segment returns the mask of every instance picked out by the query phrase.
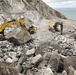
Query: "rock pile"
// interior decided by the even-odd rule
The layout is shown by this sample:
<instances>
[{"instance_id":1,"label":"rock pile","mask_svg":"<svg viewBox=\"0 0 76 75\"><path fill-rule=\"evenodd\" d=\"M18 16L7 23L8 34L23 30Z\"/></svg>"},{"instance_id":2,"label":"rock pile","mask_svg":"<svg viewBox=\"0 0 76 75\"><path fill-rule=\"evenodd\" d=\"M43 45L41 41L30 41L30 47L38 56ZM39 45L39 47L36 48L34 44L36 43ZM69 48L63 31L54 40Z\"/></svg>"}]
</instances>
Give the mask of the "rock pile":
<instances>
[{"instance_id":1,"label":"rock pile","mask_svg":"<svg viewBox=\"0 0 76 75\"><path fill-rule=\"evenodd\" d=\"M3 14L0 14L1 24L5 21L6 21L6 17L8 21L13 18L14 19L20 19L21 14L23 16L24 16L25 25L28 26L28 25L30 26L32 25L29 21L28 19L32 20L34 22L33 25L37 26L37 33L30 35L27 31L23 30L19 27L11 27L5 28L4 34L6 39L2 41L0 41L0 75L40 75L38 74L43 75L76 75L76 40L76 28L75 28L72 26L64 25L63 35L60 35L60 34L56 32L54 33L48 30L49 25L48 21L49 22L51 23L53 21L55 22L59 20L59 21L63 21L62 19L56 18L57 17L66 18L66 17L51 8L49 8L46 4L41 1L43 0L10 0L12 1L6 0L0 0L1 6L0 5L1 11L0 9L1 13ZM50 22L50 20L47 20L42 17L46 16L46 18L52 18ZM5 13L7 9L9 13L5 14L2 13L4 11ZM32 40L34 41L30 41L33 38L35 38ZM5 9L4 7L7 5L7 6ZM13 6L13 10L11 10L12 8ZM4 6L2 5L5 4ZM54 17L55 15L56 17ZM8 9L9 8L11 9ZM26 42L28 43L25 43Z\"/></svg>"},{"instance_id":2,"label":"rock pile","mask_svg":"<svg viewBox=\"0 0 76 75\"><path fill-rule=\"evenodd\" d=\"M34 75L39 75L37 74L44 75L52 75L56 74L59 75L59 74L63 75L67 75L67 74L71 75L72 68L76 69L75 65L76 63L75 56L67 56L67 57L63 55L60 53L57 52L59 51L51 51L50 49L50 52L44 52L44 54L38 54L40 53L35 51L37 50L35 48L28 50L24 52L22 53L24 54L19 55L19 58L16 51L11 50L10 52L8 51L7 50L5 56L4 56L0 58L4 58L5 64L6 62L10 64L9 66L8 64L8 67L12 67L11 66L19 72L16 73L20 74L29 75L27 74ZM43 51L42 49L41 53ZM7 75L7 74L8 73L4 74ZM75 71L74 69L73 71ZM17 48L18 50L18 47ZM73 67L70 67L71 66Z\"/></svg>"}]
</instances>

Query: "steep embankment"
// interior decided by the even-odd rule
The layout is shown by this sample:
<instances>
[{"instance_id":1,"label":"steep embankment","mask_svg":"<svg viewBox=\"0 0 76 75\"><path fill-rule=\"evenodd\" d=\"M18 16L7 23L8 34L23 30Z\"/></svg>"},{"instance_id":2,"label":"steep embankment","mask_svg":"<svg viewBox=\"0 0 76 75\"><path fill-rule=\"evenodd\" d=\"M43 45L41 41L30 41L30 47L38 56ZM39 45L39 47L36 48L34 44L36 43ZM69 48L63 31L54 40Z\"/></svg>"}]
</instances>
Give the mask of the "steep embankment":
<instances>
[{"instance_id":1,"label":"steep embankment","mask_svg":"<svg viewBox=\"0 0 76 75\"><path fill-rule=\"evenodd\" d=\"M38 12L41 16L44 16L48 18L52 18L52 16L58 17L61 18L66 19L66 17L57 11L53 9L46 4L41 0L9 0L11 1L7 0L1 0L0 3L0 13L5 13L3 12L8 13L6 12L10 13L8 12L12 13L16 13L27 12L28 10L32 10L33 12L33 10Z\"/></svg>"},{"instance_id":2,"label":"steep embankment","mask_svg":"<svg viewBox=\"0 0 76 75\"><path fill-rule=\"evenodd\" d=\"M0 10L1 8L0 15L0 23L4 23L2 22L7 21L14 19L18 19L18 20L22 17L24 17L24 21L26 26L31 25L31 23L35 26L37 27L37 31L35 34L28 36L34 40L27 42L29 43L24 43L26 39L26 32L19 27L15 26L11 27L7 27L4 31L5 34L10 37L10 34L16 38L17 39L13 39L12 37L11 42L12 40L15 44L19 44L17 42L21 41L20 42L20 43L22 42L25 44L20 44L19 46L15 45L8 40L10 39L6 40L0 41L0 75L76 75L76 39L76 27L71 25L75 25L76 23L76 22L65 20L64 21L65 16L64 16L58 12L54 10L48 6L41 0L0 0ZM63 31L63 35L60 35L60 32L55 32L49 31L49 24L57 22L58 21L63 21L64 25ZM51 18L51 20L48 20L46 18L50 18L49 19ZM31 20L32 22L28 21ZM56 18L59 17L61 18ZM45 18L43 17L47 17ZM64 19L61 19L62 18ZM28 40L28 37L27 38Z\"/></svg>"}]
</instances>

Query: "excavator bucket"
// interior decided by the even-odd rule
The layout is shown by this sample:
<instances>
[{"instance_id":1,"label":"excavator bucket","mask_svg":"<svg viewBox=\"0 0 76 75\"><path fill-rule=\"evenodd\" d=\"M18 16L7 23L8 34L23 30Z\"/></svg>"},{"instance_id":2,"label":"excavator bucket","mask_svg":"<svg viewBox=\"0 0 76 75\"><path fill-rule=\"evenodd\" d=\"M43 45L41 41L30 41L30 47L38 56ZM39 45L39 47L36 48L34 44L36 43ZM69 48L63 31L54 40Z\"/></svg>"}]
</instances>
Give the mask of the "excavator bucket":
<instances>
[{"instance_id":1,"label":"excavator bucket","mask_svg":"<svg viewBox=\"0 0 76 75\"><path fill-rule=\"evenodd\" d=\"M2 33L1 35L0 33L0 40L4 40L5 38Z\"/></svg>"}]
</instances>

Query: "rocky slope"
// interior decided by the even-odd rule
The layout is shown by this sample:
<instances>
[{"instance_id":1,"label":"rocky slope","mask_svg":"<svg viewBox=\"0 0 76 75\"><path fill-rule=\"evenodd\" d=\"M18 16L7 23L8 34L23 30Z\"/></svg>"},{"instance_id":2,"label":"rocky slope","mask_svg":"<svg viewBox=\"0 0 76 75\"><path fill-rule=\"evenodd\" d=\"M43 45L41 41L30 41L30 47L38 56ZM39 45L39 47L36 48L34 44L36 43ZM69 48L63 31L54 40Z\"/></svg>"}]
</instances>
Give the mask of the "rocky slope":
<instances>
[{"instance_id":1,"label":"rocky slope","mask_svg":"<svg viewBox=\"0 0 76 75\"><path fill-rule=\"evenodd\" d=\"M62 19L61 18L66 18L58 12L49 7L43 2L41 0L37 1L39 0L0 0L1 6L0 4L1 9L0 13L0 21L1 25L4 21L8 21L14 19L19 19L23 17L24 17L24 21L26 26L31 25L31 22L28 20L31 20L33 25L37 27L37 33L30 35L32 38L32 40L26 43L25 43L24 42L26 41L24 37L26 37L26 32L21 30L19 26L7 27L4 32L6 36L12 36L17 37L16 40L12 41L15 43L13 43L8 40L1 40L0 43L0 75L76 75L76 39L76 25L75 27L76 22L75 21ZM49 31L49 24L57 22L58 21L62 21L64 25L63 31L63 35L60 35L60 32L55 32ZM17 45L17 41L19 41L24 43L24 44ZM60 18L56 18L59 17L61 17ZM46 10L47 8L47 12ZM49 12L50 11L52 12ZM49 16L51 17L48 17ZM47 18L44 18L45 17ZM11 35L12 34L14 35Z\"/></svg>"},{"instance_id":2,"label":"rocky slope","mask_svg":"<svg viewBox=\"0 0 76 75\"><path fill-rule=\"evenodd\" d=\"M3 12L8 13L6 12L15 13L26 12L26 10L33 10L38 12L39 14L48 18L51 18L53 16L66 19L66 17L57 11L53 9L46 4L41 0L9 0L11 1L7 0L1 0L0 3L0 13L5 13Z\"/></svg>"}]
</instances>

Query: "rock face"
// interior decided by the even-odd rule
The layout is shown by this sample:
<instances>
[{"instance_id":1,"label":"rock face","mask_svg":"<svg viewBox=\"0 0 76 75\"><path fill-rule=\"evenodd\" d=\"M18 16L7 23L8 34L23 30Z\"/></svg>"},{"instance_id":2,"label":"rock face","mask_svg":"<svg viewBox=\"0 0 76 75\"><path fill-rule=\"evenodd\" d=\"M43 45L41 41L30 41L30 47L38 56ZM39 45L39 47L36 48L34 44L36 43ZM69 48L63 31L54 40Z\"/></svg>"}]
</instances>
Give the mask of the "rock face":
<instances>
[{"instance_id":1,"label":"rock face","mask_svg":"<svg viewBox=\"0 0 76 75\"><path fill-rule=\"evenodd\" d=\"M26 0L30 5L34 7L35 11L36 10L42 15L48 18L52 18L50 17L53 16L66 19L66 17L57 11L53 9L46 4L41 0L28 0L30 1Z\"/></svg>"},{"instance_id":2,"label":"rock face","mask_svg":"<svg viewBox=\"0 0 76 75\"><path fill-rule=\"evenodd\" d=\"M25 10L26 8L27 10L27 11L31 9L32 10L36 11L42 16L46 17L47 18L51 18L53 16L61 18L66 19L66 17L57 11L53 9L46 4L41 0L10 0L12 1L6 0L1 0L0 2L0 6L1 10L0 8L0 13L6 12L4 13L8 12L12 12L10 13L14 12L15 14L15 12L19 13L20 12L24 12Z\"/></svg>"},{"instance_id":3,"label":"rock face","mask_svg":"<svg viewBox=\"0 0 76 75\"><path fill-rule=\"evenodd\" d=\"M51 56L48 63L52 69L53 67L55 71L58 71L59 63L60 59L60 55L59 57L58 53L54 52Z\"/></svg>"},{"instance_id":4,"label":"rock face","mask_svg":"<svg viewBox=\"0 0 76 75\"><path fill-rule=\"evenodd\" d=\"M68 71L70 64L75 70L76 68L75 63L76 65L76 61L75 57L71 56L68 56L64 61L64 67L66 71Z\"/></svg>"},{"instance_id":5,"label":"rock face","mask_svg":"<svg viewBox=\"0 0 76 75\"><path fill-rule=\"evenodd\" d=\"M76 71L70 64L69 69L69 75L76 75Z\"/></svg>"}]
</instances>

